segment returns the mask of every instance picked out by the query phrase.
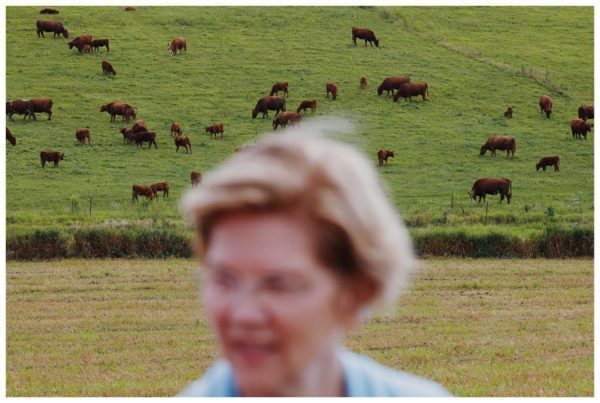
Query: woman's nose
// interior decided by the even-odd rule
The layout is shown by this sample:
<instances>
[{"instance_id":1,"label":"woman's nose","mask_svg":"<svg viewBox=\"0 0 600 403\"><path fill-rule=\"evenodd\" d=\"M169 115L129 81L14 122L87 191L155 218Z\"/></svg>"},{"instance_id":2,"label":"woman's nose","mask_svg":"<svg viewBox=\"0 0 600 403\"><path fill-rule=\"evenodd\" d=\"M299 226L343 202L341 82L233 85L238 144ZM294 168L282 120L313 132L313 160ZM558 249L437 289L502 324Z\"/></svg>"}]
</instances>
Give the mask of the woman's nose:
<instances>
[{"instance_id":1,"label":"woman's nose","mask_svg":"<svg viewBox=\"0 0 600 403\"><path fill-rule=\"evenodd\" d=\"M229 309L230 317L233 322L240 325L260 325L266 323L267 315L257 291L254 287L240 287L237 291L235 297L230 299Z\"/></svg>"}]
</instances>

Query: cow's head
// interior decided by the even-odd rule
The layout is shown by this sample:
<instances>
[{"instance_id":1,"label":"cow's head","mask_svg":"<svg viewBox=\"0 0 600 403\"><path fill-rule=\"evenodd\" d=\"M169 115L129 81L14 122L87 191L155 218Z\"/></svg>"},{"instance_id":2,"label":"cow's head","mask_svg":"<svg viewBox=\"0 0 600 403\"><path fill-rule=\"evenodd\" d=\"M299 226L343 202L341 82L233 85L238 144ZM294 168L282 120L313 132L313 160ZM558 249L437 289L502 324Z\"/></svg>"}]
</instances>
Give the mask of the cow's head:
<instances>
[{"instance_id":1,"label":"cow's head","mask_svg":"<svg viewBox=\"0 0 600 403\"><path fill-rule=\"evenodd\" d=\"M168 44L168 53L169 55L173 55L174 53L174 45L172 44Z\"/></svg>"},{"instance_id":2,"label":"cow's head","mask_svg":"<svg viewBox=\"0 0 600 403\"><path fill-rule=\"evenodd\" d=\"M587 124L586 122L586 127L588 131L592 131L593 125L594 124Z\"/></svg>"},{"instance_id":3,"label":"cow's head","mask_svg":"<svg viewBox=\"0 0 600 403\"><path fill-rule=\"evenodd\" d=\"M383 84L381 85L377 88L377 91L378 95L381 95L383 91Z\"/></svg>"},{"instance_id":4,"label":"cow's head","mask_svg":"<svg viewBox=\"0 0 600 403\"><path fill-rule=\"evenodd\" d=\"M64 153L59 153L58 155L60 160L64 160Z\"/></svg>"},{"instance_id":5,"label":"cow's head","mask_svg":"<svg viewBox=\"0 0 600 403\"><path fill-rule=\"evenodd\" d=\"M74 48L72 47L75 46L75 41L70 41L72 42L68 42L69 49L70 49Z\"/></svg>"},{"instance_id":6,"label":"cow's head","mask_svg":"<svg viewBox=\"0 0 600 403\"><path fill-rule=\"evenodd\" d=\"M100 109L100 112L106 112L107 110L107 108L108 104L104 104L106 105L102 105Z\"/></svg>"},{"instance_id":7,"label":"cow's head","mask_svg":"<svg viewBox=\"0 0 600 403\"><path fill-rule=\"evenodd\" d=\"M480 156L483 155L484 155L487 150L487 149L486 145L482 145L484 146L481 146L480 152Z\"/></svg>"},{"instance_id":8,"label":"cow's head","mask_svg":"<svg viewBox=\"0 0 600 403\"><path fill-rule=\"evenodd\" d=\"M470 198L473 201L471 202L475 202L476 198L474 190L472 188L472 190L468 192L468 194Z\"/></svg>"},{"instance_id":9,"label":"cow's head","mask_svg":"<svg viewBox=\"0 0 600 403\"><path fill-rule=\"evenodd\" d=\"M258 113L258 112L256 108L253 108L252 111L252 117L253 119L256 118L256 117Z\"/></svg>"},{"instance_id":10,"label":"cow's head","mask_svg":"<svg viewBox=\"0 0 600 403\"><path fill-rule=\"evenodd\" d=\"M272 124L273 130L277 130L276 129L278 126L277 118L275 119L274 119Z\"/></svg>"},{"instance_id":11,"label":"cow's head","mask_svg":"<svg viewBox=\"0 0 600 403\"><path fill-rule=\"evenodd\" d=\"M374 44L375 42L376 47L379 47L379 40L378 39L374 39Z\"/></svg>"},{"instance_id":12,"label":"cow's head","mask_svg":"<svg viewBox=\"0 0 600 403\"><path fill-rule=\"evenodd\" d=\"M395 157L395 152L393 151L388 151L388 156L391 157Z\"/></svg>"},{"instance_id":13,"label":"cow's head","mask_svg":"<svg viewBox=\"0 0 600 403\"><path fill-rule=\"evenodd\" d=\"M536 171L538 171L540 169L541 165L539 162L537 164L536 162L535 168L536 166Z\"/></svg>"},{"instance_id":14,"label":"cow's head","mask_svg":"<svg viewBox=\"0 0 600 403\"><path fill-rule=\"evenodd\" d=\"M69 38L69 36L67 28L63 28L62 33L64 37L65 38Z\"/></svg>"}]
</instances>

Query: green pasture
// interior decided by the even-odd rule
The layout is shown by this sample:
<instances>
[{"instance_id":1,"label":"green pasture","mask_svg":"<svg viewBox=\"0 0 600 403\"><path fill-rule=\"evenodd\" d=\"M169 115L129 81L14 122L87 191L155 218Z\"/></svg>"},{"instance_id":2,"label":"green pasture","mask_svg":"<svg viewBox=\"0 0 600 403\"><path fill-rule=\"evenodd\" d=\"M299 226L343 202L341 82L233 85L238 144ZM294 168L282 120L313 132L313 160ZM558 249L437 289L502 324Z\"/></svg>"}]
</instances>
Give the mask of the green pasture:
<instances>
[{"instance_id":1,"label":"green pasture","mask_svg":"<svg viewBox=\"0 0 600 403\"><path fill-rule=\"evenodd\" d=\"M303 99L317 99L317 116L340 116L352 120L356 130L340 138L360 147L376 163L376 151L384 147L398 152L386 167L378 168L394 203L412 227L492 225L517 234L540 231L549 220L570 225L589 225L593 216L593 133L584 141L572 141L568 124L581 104L593 102L593 7L138 7L136 12L125 12L122 7L58 7L60 15L38 15L39 7L7 7L6 99L46 97L54 99L53 120L40 113L37 121L23 121L19 115L7 124L17 138L16 148L6 143L7 227L9 234L37 227L82 225L114 219L139 220L155 217L178 222L177 201L190 184L191 170L208 171L230 156L237 145L253 141L272 130L271 119L252 119L250 110L276 81L289 81L288 109L294 110ZM101 104L119 100L134 105L151 130L157 132L158 149L141 149L123 144L120 121L110 123L108 114L99 112ZM37 38L34 22L39 18L60 20L68 27L71 37L87 33L110 39L110 51L81 55L67 47L67 39ZM408 74L414 82L428 82L430 101L392 102L390 97L376 95L377 85L387 76ZM489 176L510 178L513 183L513 203L498 204L498 196L490 197L486 221L486 205L470 203L467 193L476 179ZM131 186L135 183L150 184L164 179L171 183L171 198L153 203L131 203ZM493 134L514 135L518 148L515 158L479 156L479 147ZM168 128L175 119L192 141L193 154L176 153ZM370 27L380 39L380 49L351 44L352 26ZM561 155L561 171L536 172L534 166L540 156ZM39 153L46 148L66 153L58 168L40 166ZM187 37L187 54L172 57L167 54L168 41L177 36ZM551 120L541 116L537 99L545 93L555 100ZM88 127L92 135L92 146L77 145L74 134L78 127ZM221 122L225 125L224 139L210 140L203 127ZM327 81L338 83L339 95L337 101L326 100L324 86ZM99 63L106 57L117 71L116 77L103 77ZM502 114L508 105L514 106L514 118L506 121ZM368 76L368 90L359 90L359 77Z\"/></svg>"},{"instance_id":2,"label":"green pasture","mask_svg":"<svg viewBox=\"0 0 600 403\"><path fill-rule=\"evenodd\" d=\"M346 337L345 346L372 357L383 364L436 380L457 396L593 396L593 263L591 259L551 260L427 259L410 289L387 314L379 314ZM10 261L7 266L6 345L7 396L172 396L204 372L217 356L214 336L206 324L200 305L195 261L180 259L152 260L102 260L98 259L26 263Z\"/></svg>"}]
</instances>

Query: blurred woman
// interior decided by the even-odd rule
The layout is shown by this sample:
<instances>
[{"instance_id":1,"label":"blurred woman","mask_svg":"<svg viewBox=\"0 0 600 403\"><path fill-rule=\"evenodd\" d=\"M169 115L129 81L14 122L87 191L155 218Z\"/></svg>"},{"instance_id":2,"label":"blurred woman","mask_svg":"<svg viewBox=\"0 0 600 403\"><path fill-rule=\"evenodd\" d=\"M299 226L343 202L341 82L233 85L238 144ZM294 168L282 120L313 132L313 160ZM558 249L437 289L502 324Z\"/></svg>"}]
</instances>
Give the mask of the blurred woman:
<instances>
[{"instance_id":1,"label":"blurred woman","mask_svg":"<svg viewBox=\"0 0 600 403\"><path fill-rule=\"evenodd\" d=\"M189 385L179 396L448 396L449 392L434 382L382 366L370 358L350 352L340 345L347 331L364 321L375 308L392 303L407 285L410 273L417 266L408 233L399 216L387 200L371 163L351 146L305 133L271 136L264 138L253 147L236 154L214 171L207 174L202 184L187 193L182 202L182 210L195 227L197 234L197 253L203 266L202 295L205 312L214 331L224 359L218 361L200 378Z\"/></svg>"}]
</instances>

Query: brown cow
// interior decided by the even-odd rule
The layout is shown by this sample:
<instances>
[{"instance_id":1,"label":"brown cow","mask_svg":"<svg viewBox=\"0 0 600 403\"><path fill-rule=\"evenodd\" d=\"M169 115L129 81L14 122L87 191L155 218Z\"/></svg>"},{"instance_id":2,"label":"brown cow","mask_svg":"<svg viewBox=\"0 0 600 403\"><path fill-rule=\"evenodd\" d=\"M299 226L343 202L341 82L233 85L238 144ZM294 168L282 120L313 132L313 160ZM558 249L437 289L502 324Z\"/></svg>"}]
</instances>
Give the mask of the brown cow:
<instances>
[{"instance_id":1,"label":"brown cow","mask_svg":"<svg viewBox=\"0 0 600 403\"><path fill-rule=\"evenodd\" d=\"M550 115L552 112L553 103L551 98L548 96L544 95L540 97L539 102L540 107L541 111L542 114L546 114L547 118L550 118Z\"/></svg>"},{"instance_id":2,"label":"brown cow","mask_svg":"<svg viewBox=\"0 0 600 403\"><path fill-rule=\"evenodd\" d=\"M579 119L581 119L585 121L588 119L594 119L594 108L593 104L589 104L587 105L583 105L578 108L578 113Z\"/></svg>"},{"instance_id":3,"label":"brown cow","mask_svg":"<svg viewBox=\"0 0 600 403\"><path fill-rule=\"evenodd\" d=\"M510 119L512 118L513 109L510 105L504 113L504 117Z\"/></svg>"},{"instance_id":4,"label":"brown cow","mask_svg":"<svg viewBox=\"0 0 600 403\"><path fill-rule=\"evenodd\" d=\"M587 133L592 130L592 125L588 124L586 121L579 119L575 119L570 122L570 125L572 133L573 139L578 138L579 140L583 134L584 139L587 140Z\"/></svg>"},{"instance_id":5,"label":"brown cow","mask_svg":"<svg viewBox=\"0 0 600 403\"><path fill-rule=\"evenodd\" d=\"M163 198L168 197L169 193L169 185L167 181L163 181L165 182L161 182L155 183L150 186L155 195L157 196L158 192L161 191L163 192Z\"/></svg>"},{"instance_id":6,"label":"brown cow","mask_svg":"<svg viewBox=\"0 0 600 403\"><path fill-rule=\"evenodd\" d=\"M24 116L23 120L29 115L34 115L34 107L32 102L28 99L22 99L18 100L10 101L6 102L6 113L10 119L8 120L13 120L12 117L15 114L23 114Z\"/></svg>"},{"instance_id":7,"label":"brown cow","mask_svg":"<svg viewBox=\"0 0 600 403\"><path fill-rule=\"evenodd\" d=\"M63 25L63 24L58 21L48 20L36 20L37 33L38 37L45 37L43 32L53 32L53 38L60 37L61 33L65 39L69 37L67 29Z\"/></svg>"},{"instance_id":8,"label":"brown cow","mask_svg":"<svg viewBox=\"0 0 600 403\"><path fill-rule=\"evenodd\" d=\"M82 52L82 45L88 44L91 48L92 42L92 35L88 33L74 38L72 41L68 42L69 49L71 49L75 47L80 51L78 52Z\"/></svg>"},{"instance_id":9,"label":"brown cow","mask_svg":"<svg viewBox=\"0 0 600 403\"><path fill-rule=\"evenodd\" d=\"M359 85L360 89L366 89L368 85L367 78L368 77L364 76L360 78L360 83Z\"/></svg>"},{"instance_id":10,"label":"brown cow","mask_svg":"<svg viewBox=\"0 0 600 403\"><path fill-rule=\"evenodd\" d=\"M555 172L559 171L560 161L560 157L558 156L551 156L547 157L542 157L536 165L536 171L538 171L541 167L544 171L546 170L546 166L554 166L554 170Z\"/></svg>"},{"instance_id":11,"label":"brown cow","mask_svg":"<svg viewBox=\"0 0 600 403\"><path fill-rule=\"evenodd\" d=\"M102 70L103 74L106 75L112 74L116 76L116 72L113 67L111 63L107 60L105 59L101 62Z\"/></svg>"},{"instance_id":12,"label":"brown cow","mask_svg":"<svg viewBox=\"0 0 600 403\"><path fill-rule=\"evenodd\" d=\"M150 200L155 199L156 195L151 187L146 185L134 184L132 187L132 202L138 200L138 195L144 196L148 199L146 200Z\"/></svg>"},{"instance_id":13,"label":"brown cow","mask_svg":"<svg viewBox=\"0 0 600 403\"><path fill-rule=\"evenodd\" d=\"M297 124L301 119L301 115L296 112L283 112L278 114L273 121L272 125L274 130L276 130L278 126L285 127L289 122L293 126Z\"/></svg>"},{"instance_id":14,"label":"brown cow","mask_svg":"<svg viewBox=\"0 0 600 403\"><path fill-rule=\"evenodd\" d=\"M186 45L186 39L182 37L177 37L172 41L168 48L168 51L170 55L176 55L179 49L180 53L184 52L184 50L187 54Z\"/></svg>"},{"instance_id":15,"label":"brown cow","mask_svg":"<svg viewBox=\"0 0 600 403\"><path fill-rule=\"evenodd\" d=\"M427 83L408 83L401 85L396 93L393 98L393 102L397 102L400 97L403 97L404 99L412 102L412 96L422 96L423 100L424 101L429 99L425 96L428 95L428 87Z\"/></svg>"},{"instance_id":16,"label":"brown cow","mask_svg":"<svg viewBox=\"0 0 600 403\"><path fill-rule=\"evenodd\" d=\"M188 137L186 136L181 136L177 135L174 140L175 142L176 147L176 151L177 153L180 146L181 146L185 147L186 151L186 153L191 153L192 149L190 141Z\"/></svg>"},{"instance_id":17,"label":"brown cow","mask_svg":"<svg viewBox=\"0 0 600 403\"><path fill-rule=\"evenodd\" d=\"M83 45L79 45L78 48L79 53L91 53L92 49L92 47L88 44L81 44Z\"/></svg>"},{"instance_id":18,"label":"brown cow","mask_svg":"<svg viewBox=\"0 0 600 403\"><path fill-rule=\"evenodd\" d=\"M332 96L332 100L336 100L337 96L338 90L336 85L332 83L326 83L325 87L326 89L326 97L329 98L330 92Z\"/></svg>"},{"instance_id":19,"label":"brown cow","mask_svg":"<svg viewBox=\"0 0 600 403\"><path fill-rule=\"evenodd\" d=\"M378 95L381 95L384 90L387 91L387 95L389 96L390 90L393 96L394 94L394 90L398 90L401 86L405 84L410 83L410 76L391 76L384 79L377 89Z\"/></svg>"},{"instance_id":20,"label":"brown cow","mask_svg":"<svg viewBox=\"0 0 600 403\"><path fill-rule=\"evenodd\" d=\"M365 39L365 46L367 46L367 40L371 45L372 48L374 43L377 48L380 42L376 37L373 31L368 29L352 27L352 39L354 44L356 45L356 39Z\"/></svg>"},{"instance_id":21,"label":"brown cow","mask_svg":"<svg viewBox=\"0 0 600 403\"><path fill-rule=\"evenodd\" d=\"M127 140L129 142L133 142L134 138L133 134L139 132L143 132L148 131L148 129L147 125L144 120L137 120L133 125L131 128L120 128L120 132L123 134L124 140L124 141Z\"/></svg>"},{"instance_id":22,"label":"brown cow","mask_svg":"<svg viewBox=\"0 0 600 403\"><path fill-rule=\"evenodd\" d=\"M514 138L509 136L502 136L498 135L496 136L490 136L480 150L480 155L484 155L488 149L491 151L492 156L496 156L496 150L507 150L507 157L512 153L513 158L516 151L516 142Z\"/></svg>"},{"instance_id":23,"label":"brown cow","mask_svg":"<svg viewBox=\"0 0 600 403\"><path fill-rule=\"evenodd\" d=\"M170 128L172 138L173 137L178 135L182 135L182 129L181 125L177 122L173 122Z\"/></svg>"},{"instance_id":24,"label":"brown cow","mask_svg":"<svg viewBox=\"0 0 600 403\"><path fill-rule=\"evenodd\" d=\"M470 192L467 192L474 203L477 197L479 197L479 203L482 199L485 200L486 194L496 195L496 194L500 193L500 203L506 198L509 205L512 197L512 184L510 180L506 178L484 178L476 180Z\"/></svg>"},{"instance_id":25,"label":"brown cow","mask_svg":"<svg viewBox=\"0 0 600 403\"><path fill-rule=\"evenodd\" d=\"M59 11L55 9L47 8L45 8L40 11L40 14L59 14Z\"/></svg>"},{"instance_id":26,"label":"brown cow","mask_svg":"<svg viewBox=\"0 0 600 403\"><path fill-rule=\"evenodd\" d=\"M98 39L92 40L92 44L91 45L94 51L99 51L99 48L103 46L105 46L107 50L108 53L109 51L109 39L105 38L101 39Z\"/></svg>"},{"instance_id":27,"label":"brown cow","mask_svg":"<svg viewBox=\"0 0 600 403\"><path fill-rule=\"evenodd\" d=\"M122 115L122 121L129 122L130 117L136 118L136 113L134 108L126 103L116 101L108 104L102 105L99 112L108 112L111 116L111 122L114 122L116 115Z\"/></svg>"},{"instance_id":28,"label":"brown cow","mask_svg":"<svg viewBox=\"0 0 600 403\"><path fill-rule=\"evenodd\" d=\"M14 147L16 144L16 138L8 128L6 126L6 140L8 140Z\"/></svg>"},{"instance_id":29,"label":"brown cow","mask_svg":"<svg viewBox=\"0 0 600 403\"><path fill-rule=\"evenodd\" d=\"M380 149L377 153L378 160L379 164L379 166L381 166L385 163L387 166L387 159L390 157L395 157L395 153L396 152L385 149Z\"/></svg>"},{"instance_id":30,"label":"brown cow","mask_svg":"<svg viewBox=\"0 0 600 403\"><path fill-rule=\"evenodd\" d=\"M297 110L298 113L302 112L300 111L305 111L310 108L313 115L315 113L317 104L316 100L303 100Z\"/></svg>"},{"instance_id":31,"label":"brown cow","mask_svg":"<svg viewBox=\"0 0 600 403\"><path fill-rule=\"evenodd\" d=\"M46 151L41 151L40 156L41 162L43 169L45 166L46 162L51 161L54 163L54 167L57 167L59 163L59 160L64 160L64 153L53 151L48 150Z\"/></svg>"},{"instance_id":32,"label":"brown cow","mask_svg":"<svg viewBox=\"0 0 600 403\"><path fill-rule=\"evenodd\" d=\"M191 182L192 186L195 186L200 184L202 177L201 173L198 171L192 171L191 174Z\"/></svg>"},{"instance_id":33,"label":"brown cow","mask_svg":"<svg viewBox=\"0 0 600 403\"><path fill-rule=\"evenodd\" d=\"M288 96L288 82L276 82L272 87L270 94L270 96L277 95L279 91L283 91L283 96Z\"/></svg>"},{"instance_id":34,"label":"brown cow","mask_svg":"<svg viewBox=\"0 0 600 403\"><path fill-rule=\"evenodd\" d=\"M256 105L252 110L252 118L255 119L259 112L263 114L262 118L268 117L268 110L275 110L277 115L281 111L286 111L285 102L286 104L285 97L273 96L266 96L259 99Z\"/></svg>"},{"instance_id":35,"label":"brown cow","mask_svg":"<svg viewBox=\"0 0 600 403\"><path fill-rule=\"evenodd\" d=\"M156 138L156 133L154 132L140 131L142 132L138 132L132 133L136 146L142 147L143 146L143 142L148 142L149 144L148 148L152 148L151 147L153 144L157 150L157 145L155 140Z\"/></svg>"},{"instance_id":36,"label":"brown cow","mask_svg":"<svg viewBox=\"0 0 600 403\"><path fill-rule=\"evenodd\" d=\"M30 104L29 103L30 110L29 114L34 120L38 120L35 115L35 112L42 113L48 113L48 120L51 120L52 112L53 101L51 99L41 98L36 98L29 100Z\"/></svg>"},{"instance_id":37,"label":"brown cow","mask_svg":"<svg viewBox=\"0 0 600 403\"><path fill-rule=\"evenodd\" d=\"M136 8L134 7L127 6L129 7L125 7L124 11L136 11Z\"/></svg>"},{"instance_id":38,"label":"brown cow","mask_svg":"<svg viewBox=\"0 0 600 403\"><path fill-rule=\"evenodd\" d=\"M120 130L123 135L123 141L124 143L133 144L135 140L135 137L133 131L129 128L121 128Z\"/></svg>"},{"instance_id":39,"label":"brown cow","mask_svg":"<svg viewBox=\"0 0 600 403\"><path fill-rule=\"evenodd\" d=\"M215 124L211 126L205 127L205 131L209 133L210 133L210 138L214 136L215 140L217 137L218 132L222 135L220 136L222 139L224 132L224 127L223 123L219 123L221 124Z\"/></svg>"},{"instance_id":40,"label":"brown cow","mask_svg":"<svg viewBox=\"0 0 600 403\"><path fill-rule=\"evenodd\" d=\"M75 135L78 142L85 145L85 141L87 138L88 144L91 144L91 136L90 132L88 128L78 128Z\"/></svg>"}]
</instances>

